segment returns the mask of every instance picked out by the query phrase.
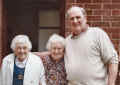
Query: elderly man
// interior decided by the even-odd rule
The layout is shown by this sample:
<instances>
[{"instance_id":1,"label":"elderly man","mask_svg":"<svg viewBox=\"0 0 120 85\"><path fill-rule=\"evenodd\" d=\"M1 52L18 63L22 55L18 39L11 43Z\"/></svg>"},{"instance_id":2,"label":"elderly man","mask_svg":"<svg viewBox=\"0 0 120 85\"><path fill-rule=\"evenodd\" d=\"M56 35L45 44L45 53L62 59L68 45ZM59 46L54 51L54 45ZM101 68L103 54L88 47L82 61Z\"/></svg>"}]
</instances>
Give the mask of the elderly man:
<instances>
[{"instance_id":1,"label":"elderly man","mask_svg":"<svg viewBox=\"0 0 120 85\"><path fill-rule=\"evenodd\" d=\"M67 17L70 21L71 27L71 29L70 29L72 33L66 39L66 53L65 62L67 74L68 75L67 77L69 81L69 85L115 85L116 75L117 75L118 61L118 56L107 34L101 29L97 27L89 27L89 25L87 23L87 16L85 11L83 8L76 6L74 6L67 10Z\"/></svg>"},{"instance_id":2,"label":"elderly man","mask_svg":"<svg viewBox=\"0 0 120 85\"><path fill-rule=\"evenodd\" d=\"M14 53L10 54L3 59L3 61L1 71L1 76L0 76L2 81L0 85L46 85L45 80L44 69L43 64L40 58L37 56L31 53L30 51L32 48L31 42L30 41L28 37L29 36L23 35L18 35L12 40L11 47Z\"/></svg>"}]
</instances>

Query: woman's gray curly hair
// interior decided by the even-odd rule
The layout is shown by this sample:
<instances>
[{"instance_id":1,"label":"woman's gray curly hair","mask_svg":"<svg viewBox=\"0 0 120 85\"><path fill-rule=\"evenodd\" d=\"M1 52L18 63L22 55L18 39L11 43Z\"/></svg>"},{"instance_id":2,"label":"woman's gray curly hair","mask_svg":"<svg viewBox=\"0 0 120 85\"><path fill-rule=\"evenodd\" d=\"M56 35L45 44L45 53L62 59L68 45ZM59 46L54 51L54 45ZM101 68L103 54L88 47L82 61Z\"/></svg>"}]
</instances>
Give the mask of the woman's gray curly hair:
<instances>
[{"instance_id":1,"label":"woman's gray curly hair","mask_svg":"<svg viewBox=\"0 0 120 85\"><path fill-rule=\"evenodd\" d=\"M57 34L52 34L54 35L51 35L46 45L46 49L49 50L51 49L51 44L53 43L60 42L65 48L65 41L64 37L61 36Z\"/></svg>"}]
</instances>

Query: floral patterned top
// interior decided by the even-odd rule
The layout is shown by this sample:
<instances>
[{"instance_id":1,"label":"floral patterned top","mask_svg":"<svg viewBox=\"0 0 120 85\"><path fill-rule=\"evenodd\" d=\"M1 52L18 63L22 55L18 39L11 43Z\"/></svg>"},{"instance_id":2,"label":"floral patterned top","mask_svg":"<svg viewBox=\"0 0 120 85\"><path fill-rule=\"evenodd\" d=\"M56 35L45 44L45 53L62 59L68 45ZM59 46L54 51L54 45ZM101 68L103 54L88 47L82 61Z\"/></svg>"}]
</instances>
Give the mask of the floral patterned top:
<instances>
[{"instance_id":1,"label":"floral patterned top","mask_svg":"<svg viewBox=\"0 0 120 85\"><path fill-rule=\"evenodd\" d=\"M64 61L62 58L61 60L57 62L51 59L51 57L47 56L46 57L42 57L43 62L45 70L46 77L47 83L47 85L67 85L66 74L64 66Z\"/></svg>"}]
</instances>

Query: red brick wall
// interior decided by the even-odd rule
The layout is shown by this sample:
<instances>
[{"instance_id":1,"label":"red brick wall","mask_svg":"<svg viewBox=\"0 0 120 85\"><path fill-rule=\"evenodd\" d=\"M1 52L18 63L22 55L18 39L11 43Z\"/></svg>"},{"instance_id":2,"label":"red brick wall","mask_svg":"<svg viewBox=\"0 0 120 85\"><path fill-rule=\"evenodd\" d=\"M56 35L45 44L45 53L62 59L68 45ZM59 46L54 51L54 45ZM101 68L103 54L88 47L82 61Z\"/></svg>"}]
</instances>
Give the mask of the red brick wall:
<instances>
[{"instance_id":1,"label":"red brick wall","mask_svg":"<svg viewBox=\"0 0 120 85\"><path fill-rule=\"evenodd\" d=\"M67 10L70 6L75 4L76 5L80 6L86 9L88 17L88 24L91 26L95 26L100 27L105 30L108 34L114 45L117 51L118 51L118 46L120 39L120 0L66 0L66 9L64 10ZM67 36L70 32L69 28L70 28L68 24L70 22L66 20L65 23L66 21L65 28L65 32ZM120 82L120 78L119 77L119 82ZM120 85L120 83L117 84L118 85Z\"/></svg>"}]
</instances>

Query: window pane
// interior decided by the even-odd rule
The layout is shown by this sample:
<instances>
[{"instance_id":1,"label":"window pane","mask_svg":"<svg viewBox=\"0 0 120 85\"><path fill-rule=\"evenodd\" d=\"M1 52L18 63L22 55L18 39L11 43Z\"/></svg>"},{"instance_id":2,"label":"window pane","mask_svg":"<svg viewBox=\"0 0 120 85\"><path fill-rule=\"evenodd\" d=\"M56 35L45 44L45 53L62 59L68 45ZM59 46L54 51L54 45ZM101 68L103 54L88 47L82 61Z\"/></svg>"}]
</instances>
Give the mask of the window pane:
<instances>
[{"instance_id":1,"label":"window pane","mask_svg":"<svg viewBox=\"0 0 120 85\"><path fill-rule=\"evenodd\" d=\"M45 51L46 49L46 44L50 36L54 33L59 33L59 29L40 29L39 32L39 40L38 38L39 42L39 43L38 47L39 45L38 51Z\"/></svg>"},{"instance_id":2,"label":"window pane","mask_svg":"<svg viewBox=\"0 0 120 85\"><path fill-rule=\"evenodd\" d=\"M59 15L59 11L57 10L43 10L39 12L39 26L42 27L59 27L60 25L60 21L59 17L60 19Z\"/></svg>"}]
</instances>

